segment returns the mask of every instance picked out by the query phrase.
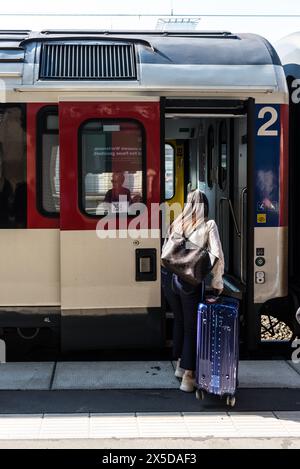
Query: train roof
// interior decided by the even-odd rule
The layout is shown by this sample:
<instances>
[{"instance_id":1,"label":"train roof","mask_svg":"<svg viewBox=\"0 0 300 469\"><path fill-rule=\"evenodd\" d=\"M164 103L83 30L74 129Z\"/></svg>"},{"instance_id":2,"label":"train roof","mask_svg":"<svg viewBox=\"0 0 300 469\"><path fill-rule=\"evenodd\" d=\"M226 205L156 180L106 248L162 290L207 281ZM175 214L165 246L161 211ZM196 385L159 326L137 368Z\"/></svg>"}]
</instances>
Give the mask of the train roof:
<instances>
[{"instance_id":1,"label":"train roof","mask_svg":"<svg viewBox=\"0 0 300 469\"><path fill-rule=\"evenodd\" d=\"M300 31L291 34L286 36L276 43L276 49L281 59L286 75L292 76L296 78L300 78Z\"/></svg>"},{"instance_id":2,"label":"train roof","mask_svg":"<svg viewBox=\"0 0 300 469\"><path fill-rule=\"evenodd\" d=\"M286 91L280 59L274 49L267 40L260 36L252 34L233 34L227 31L160 32L156 31L52 30L37 32L26 30L1 30L0 35L0 76L8 88L36 87L54 89L58 87L79 88L90 87L126 91L145 91L161 93L172 90L177 92L220 90L229 91L233 89L273 93Z\"/></svg>"}]
</instances>

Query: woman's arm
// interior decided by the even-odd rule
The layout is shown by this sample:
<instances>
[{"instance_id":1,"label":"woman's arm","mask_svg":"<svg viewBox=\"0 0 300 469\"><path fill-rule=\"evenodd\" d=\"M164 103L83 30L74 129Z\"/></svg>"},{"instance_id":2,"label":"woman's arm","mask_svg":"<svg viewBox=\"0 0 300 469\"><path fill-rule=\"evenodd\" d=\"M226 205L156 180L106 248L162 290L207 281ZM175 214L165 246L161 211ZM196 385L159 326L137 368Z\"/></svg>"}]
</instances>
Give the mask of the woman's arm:
<instances>
[{"instance_id":1,"label":"woman's arm","mask_svg":"<svg viewBox=\"0 0 300 469\"><path fill-rule=\"evenodd\" d=\"M171 226L169 226L165 233L164 244L163 242L162 249L162 253L167 244L168 243L171 232Z\"/></svg>"},{"instance_id":2,"label":"woman's arm","mask_svg":"<svg viewBox=\"0 0 300 469\"><path fill-rule=\"evenodd\" d=\"M217 257L217 261L211 272L213 277L212 282L212 287L217 290L222 291L224 287L223 281L224 269L224 256L217 226L215 222L211 220L208 223L208 244L210 252L216 257Z\"/></svg>"}]
</instances>

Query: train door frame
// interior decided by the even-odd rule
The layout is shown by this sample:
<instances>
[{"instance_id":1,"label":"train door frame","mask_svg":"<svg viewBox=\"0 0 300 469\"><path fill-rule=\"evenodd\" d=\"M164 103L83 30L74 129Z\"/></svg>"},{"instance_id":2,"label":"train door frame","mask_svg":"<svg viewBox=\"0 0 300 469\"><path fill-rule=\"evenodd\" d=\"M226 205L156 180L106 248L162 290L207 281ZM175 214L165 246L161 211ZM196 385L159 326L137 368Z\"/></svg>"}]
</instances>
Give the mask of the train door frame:
<instances>
[{"instance_id":1,"label":"train door frame","mask_svg":"<svg viewBox=\"0 0 300 469\"><path fill-rule=\"evenodd\" d=\"M230 223L231 215L229 212L230 208L228 203L224 203L229 200L232 201L232 191L233 173L235 170L232 151L231 130L232 123L230 119L224 119L218 119L216 124L217 130L216 134L217 136L217 149L215 154L217 167L216 176L216 195L215 199L216 203L216 222L219 227L221 227L220 232L220 237L222 244L225 260L225 264L230 272L232 261L231 241L232 223ZM220 177L222 162L222 157L223 153L221 138L221 126L225 126L226 134L226 173L225 186L220 184ZM224 223L225 225L223 230Z\"/></svg>"},{"instance_id":2,"label":"train door frame","mask_svg":"<svg viewBox=\"0 0 300 469\"><path fill-rule=\"evenodd\" d=\"M247 259L254 259L254 205L252 202L254 199L254 153L255 147L254 143L255 137L255 102L253 98L249 98L244 101L193 99L170 99L165 99L165 114L180 115L189 115L195 117L205 115L222 115L230 117L241 115L246 115L247 119L247 214L246 219L247 225L245 237L243 240L243 249L247 249ZM260 330L259 309L261 305L255 305L254 300L254 262L247 262L246 273L246 277L247 287L243 295L244 310L247 312L244 318L247 332L245 338L247 349L256 349L259 342ZM229 149L231 158L232 154Z\"/></svg>"},{"instance_id":3,"label":"train door frame","mask_svg":"<svg viewBox=\"0 0 300 469\"><path fill-rule=\"evenodd\" d=\"M260 305L254 303L254 219L255 215L254 208L255 191L254 187L255 181L255 137L255 101L253 98L249 98L247 102L247 209L246 252L246 259L251 259L253 262L247 262L246 273L247 277L246 278L247 286L245 294L245 321L246 329L245 341L248 351L256 350L260 341L260 329L261 325L259 315Z\"/></svg>"}]
</instances>

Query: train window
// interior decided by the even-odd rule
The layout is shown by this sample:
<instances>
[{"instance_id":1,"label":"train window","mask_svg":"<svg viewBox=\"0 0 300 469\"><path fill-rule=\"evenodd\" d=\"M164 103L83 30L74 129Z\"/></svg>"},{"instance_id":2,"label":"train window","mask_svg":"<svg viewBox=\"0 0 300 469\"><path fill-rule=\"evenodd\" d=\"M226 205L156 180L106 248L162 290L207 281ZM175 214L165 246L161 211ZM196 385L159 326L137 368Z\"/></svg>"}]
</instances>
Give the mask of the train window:
<instances>
[{"instance_id":1,"label":"train window","mask_svg":"<svg viewBox=\"0 0 300 469\"><path fill-rule=\"evenodd\" d=\"M26 228L27 200L26 173L26 153L25 114L23 106L9 104L11 105L0 105L0 228Z\"/></svg>"},{"instance_id":2,"label":"train window","mask_svg":"<svg viewBox=\"0 0 300 469\"><path fill-rule=\"evenodd\" d=\"M46 124L47 130L51 130L58 131L58 115L56 114L52 115L51 113L49 116L48 114L46 120L47 118Z\"/></svg>"},{"instance_id":3,"label":"train window","mask_svg":"<svg viewBox=\"0 0 300 469\"><path fill-rule=\"evenodd\" d=\"M56 107L49 107L41 109L37 117L38 126L37 135L38 140L37 147L39 156L37 159L37 170L38 174L37 179L40 190L37 191L37 197L38 209L43 215L51 217L57 217L60 210L60 193L59 170L59 140L58 115Z\"/></svg>"},{"instance_id":4,"label":"train window","mask_svg":"<svg viewBox=\"0 0 300 469\"><path fill-rule=\"evenodd\" d=\"M207 141L207 183L209 188L213 188L213 161L214 141L214 130L212 125L208 128Z\"/></svg>"},{"instance_id":5,"label":"train window","mask_svg":"<svg viewBox=\"0 0 300 469\"><path fill-rule=\"evenodd\" d=\"M170 144L165 144L165 200L169 200L173 198L175 194L175 154L174 147Z\"/></svg>"},{"instance_id":6,"label":"train window","mask_svg":"<svg viewBox=\"0 0 300 469\"><path fill-rule=\"evenodd\" d=\"M205 139L202 137L201 136L199 143L198 153L199 157L198 159L199 165L198 170L199 180L205 188L206 176L205 178L206 172L206 167L205 148Z\"/></svg>"},{"instance_id":7,"label":"train window","mask_svg":"<svg viewBox=\"0 0 300 469\"><path fill-rule=\"evenodd\" d=\"M218 159L218 183L221 190L224 190L226 186L227 176L228 154L228 147L227 130L227 126L225 121L220 123L219 130L219 136Z\"/></svg>"},{"instance_id":8,"label":"train window","mask_svg":"<svg viewBox=\"0 0 300 469\"><path fill-rule=\"evenodd\" d=\"M94 216L102 216L109 212L120 213L127 213L129 208L132 203L144 201L143 167L144 129L137 121L129 120L109 120L105 119L88 121L80 128L81 155L80 161L81 169L81 202L82 208L86 214Z\"/></svg>"}]
</instances>

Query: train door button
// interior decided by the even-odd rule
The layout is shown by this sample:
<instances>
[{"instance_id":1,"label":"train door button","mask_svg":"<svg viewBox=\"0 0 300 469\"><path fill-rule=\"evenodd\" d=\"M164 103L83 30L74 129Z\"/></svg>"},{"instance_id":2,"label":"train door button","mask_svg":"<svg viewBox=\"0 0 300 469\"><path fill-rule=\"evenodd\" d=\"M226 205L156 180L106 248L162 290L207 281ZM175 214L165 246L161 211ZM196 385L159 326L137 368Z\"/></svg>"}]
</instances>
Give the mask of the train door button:
<instances>
[{"instance_id":1,"label":"train door button","mask_svg":"<svg viewBox=\"0 0 300 469\"><path fill-rule=\"evenodd\" d=\"M148 248L143 249L135 249L136 267L136 272L135 281L157 281L157 266L156 268L157 260L157 254L156 249Z\"/></svg>"},{"instance_id":2,"label":"train door button","mask_svg":"<svg viewBox=\"0 0 300 469\"><path fill-rule=\"evenodd\" d=\"M265 258L261 257L257 257L255 261L255 264L260 267L263 267L261 266L265 265Z\"/></svg>"},{"instance_id":3,"label":"train door button","mask_svg":"<svg viewBox=\"0 0 300 469\"><path fill-rule=\"evenodd\" d=\"M257 284L261 284L265 283L265 272L261 271L257 271L259 272L255 272L255 283Z\"/></svg>"},{"instance_id":4,"label":"train door button","mask_svg":"<svg viewBox=\"0 0 300 469\"><path fill-rule=\"evenodd\" d=\"M140 263L140 269L139 269L141 273L149 273L151 270L151 259L148 257L142 257L139 259Z\"/></svg>"}]
</instances>

